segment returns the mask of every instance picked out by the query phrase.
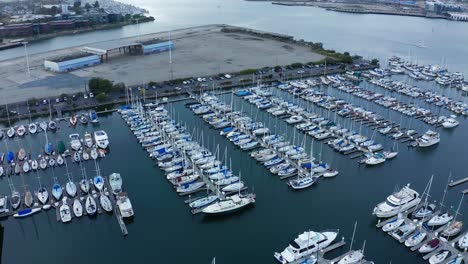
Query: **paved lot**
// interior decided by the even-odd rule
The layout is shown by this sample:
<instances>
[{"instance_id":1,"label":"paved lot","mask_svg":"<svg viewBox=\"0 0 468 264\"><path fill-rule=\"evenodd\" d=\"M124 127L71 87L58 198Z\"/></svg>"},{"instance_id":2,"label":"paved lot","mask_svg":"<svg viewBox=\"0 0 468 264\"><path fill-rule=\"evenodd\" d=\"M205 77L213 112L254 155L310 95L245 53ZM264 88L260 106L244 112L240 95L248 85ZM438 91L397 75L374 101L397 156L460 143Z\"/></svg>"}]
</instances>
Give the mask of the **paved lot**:
<instances>
[{"instance_id":1,"label":"paved lot","mask_svg":"<svg viewBox=\"0 0 468 264\"><path fill-rule=\"evenodd\" d=\"M44 59L71 53L73 49L58 50L35 55L30 57L31 71L31 77L26 74L25 58L14 59L0 62L0 91L2 95L1 103L22 101L32 97L56 96L61 93L69 93L84 91L85 84L89 78L96 77L107 78L116 82L124 82L129 85L144 83L151 81L162 81L174 78L180 78L204 76L216 74L222 72L236 72L249 68L259 68L276 65L285 65L297 62L307 62L321 60L323 56L313 53L307 48L302 46L284 43L279 41L238 33L222 33L219 26L211 26L187 29L173 32L172 37L176 47L172 54L172 75L169 61L169 52L150 55L116 55L110 58L110 62L94 67L82 69L69 73L57 74L45 71L43 65ZM141 39L159 37L168 38L168 33L164 32L141 37ZM128 41L138 41L138 38L129 38ZM75 50L81 48L76 46Z\"/></svg>"}]
</instances>

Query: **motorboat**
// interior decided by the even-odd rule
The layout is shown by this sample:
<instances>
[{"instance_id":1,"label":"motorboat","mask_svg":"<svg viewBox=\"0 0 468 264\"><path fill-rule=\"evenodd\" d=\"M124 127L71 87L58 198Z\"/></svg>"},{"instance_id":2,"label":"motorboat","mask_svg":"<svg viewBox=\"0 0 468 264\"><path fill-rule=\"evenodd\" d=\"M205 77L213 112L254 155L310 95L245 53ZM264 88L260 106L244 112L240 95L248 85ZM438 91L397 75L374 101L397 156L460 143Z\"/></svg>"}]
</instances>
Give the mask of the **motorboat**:
<instances>
[{"instance_id":1,"label":"motorboat","mask_svg":"<svg viewBox=\"0 0 468 264\"><path fill-rule=\"evenodd\" d=\"M439 264L443 262L447 259L450 254L450 251L446 250L441 250L443 251L440 251L436 254L430 257L429 259L429 263L432 264Z\"/></svg>"},{"instance_id":2,"label":"motorboat","mask_svg":"<svg viewBox=\"0 0 468 264\"><path fill-rule=\"evenodd\" d=\"M14 167L14 173L16 174L20 174L20 173L22 169L20 163L16 163Z\"/></svg>"},{"instance_id":3,"label":"motorboat","mask_svg":"<svg viewBox=\"0 0 468 264\"><path fill-rule=\"evenodd\" d=\"M462 236L458 242L458 247L459 247L464 250L468 249L468 232L466 233Z\"/></svg>"},{"instance_id":4,"label":"motorboat","mask_svg":"<svg viewBox=\"0 0 468 264\"><path fill-rule=\"evenodd\" d=\"M80 139L79 134L75 133L70 135L69 134L70 142L70 146L73 150L78 151L81 147L81 143Z\"/></svg>"},{"instance_id":5,"label":"motorboat","mask_svg":"<svg viewBox=\"0 0 468 264\"><path fill-rule=\"evenodd\" d=\"M23 172L28 173L30 170L30 165L28 161L25 161L23 164Z\"/></svg>"},{"instance_id":6,"label":"motorboat","mask_svg":"<svg viewBox=\"0 0 468 264\"><path fill-rule=\"evenodd\" d=\"M65 189L67 193L70 197L75 197L77 193L77 188L75 183L70 180L66 183Z\"/></svg>"},{"instance_id":7,"label":"motorboat","mask_svg":"<svg viewBox=\"0 0 468 264\"><path fill-rule=\"evenodd\" d=\"M224 200L218 201L206 207L202 210L202 213L209 215L225 214L234 212L239 210L255 202L255 195L244 195L246 196L236 194L227 198Z\"/></svg>"},{"instance_id":8,"label":"motorboat","mask_svg":"<svg viewBox=\"0 0 468 264\"><path fill-rule=\"evenodd\" d=\"M102 191L104 187L104 178L101 176L98 175L93 178L93 183L96 188L98 191Z\"/></svg>"},{"instance_id":9,"label":"motorboat","mask_svg":"<svg viewBox=\"0 0 468 264\"><path fill-rule=\"evenodd\" d=\"M20 210L12 216L14 216L16 218L21 218L26 217L41 211L41 208L25 208L27 209Z\"/></svg>"},{"instance_id":10,"label":"motorboat","mask_svg":"<svg viewBox=\"0 0 468 264\"><path fill-rule=\"evenodd\" d=\"M205 183L203 182L193 182L195 183L191 183L183 185L182 185L176 188L177 193L184 193L194 191L199 189L205 186Z\"/></svg>"},{"instance_id":11,"label":"motorboat","mask_svg":"<svg viewBox=\"0 0 468 264\"><path fill-rule=\"evenodd\" d=\"M287 123L292 125L295 124L299 123L303 121L303 117L299 115L294 115L292 116L287 119L286 120Z\"/></svg>"},{"instance_id":12,"label":"motorboat","mask_svg":"<svg viewBox=\"0 0 468 264\"><path fill-rule=\"evenodd\" d=\"M51 156L49 159L48 165L49 163L49 167L54 167L55 165L55 159Z\"/></svg>"},{"instance_id":13,"label":"motorboat","mask_svg":"<svg viewBox=\"0 0 468 264\"><path fill-rule=\"evenodd\" d=\"M38 160L31 160L31 169L33 170L37 170L39 166L38 162L36 161Z\"/></svg>"},{"instance_id":14,"label":"motorboat","mask_svg":"<svg viewBox=\"0 0 468 264\"><path fill-rule=\"evenodd\" d=\"M244 183L242 181L238 181L238 182L233 183L226 186L222 188L222 191L225 192L231 192L238 191L244 187Z\"/></svg>"},{"instance_id":15,"label":"motorboat","mask_svg":"<svg viewBox=\"0 0 468 264\"><path fill-rule=\"evenodd\" d=\"M382 227L382 230L385 232L389 232L393 231L401 226L404 222L404 218L400 217L397 218L389 222Z\"/></svg>"},{"instance_id":16,"label":"motorboat","mask_svg":"<svg viewBox=\"0 0 468 264\"><path fill-rule=\"evenodd\" d=\"M102 208L107 212L112 212L113 208L110 200L108 196L102 193L100 196L100 203Z\"/></svg>"},{"instance_id":17,"label":"motorboat","mask_svg":"<svg viewBox=\"0 0 468 264\"><path fill-rule=\"evenodd\" d=\"M94 148L92 148L90 152L90 155L93 160L96 160L98 157L98 153L96 149Z\"/></svg>"},{"instance_id":18,"label":"motorboat","mask_svg":"<svg viewBox=\"0 0 468 264\"><path fill-rule=\"evenodd\" d=\"M398 240L404 239L407 236L413 232L416 228L416 227L413 223L409 223L404 225L403 225L398 228L391 233L392 237L393 237Z\"/></svg>"},{"instance_id":19,"label":"motorboat","mask_svg":"<svg viewBox=\"0 0 468 264\"><path fill-rule=\"evenodd\" d=\"M10 138L14 137L15 133L15 129L12 127L11 127L7 130L7 134L8 138Z\"/></svg>"},{"instance_id":20,"label":"motorboat","mask_svg":"<svg viewBox=\"0 0 468 264\"><path fill-rule=\"evenodd\" d=\"M48 128L53 131L56 130L57 126L57 123L55 121L51 120L50 120L48 124Z\"/></svg>"},{"instance_id":21,"label":"motorboat","mask_svg":"<svg viewBox=\"0 0 468 264\"><path fill-rule=\"evenodd\" d=\"M453 219L453 216L449 213L447 212L445 213L433 216L427 223L428 226L439 226L447 224L447 223Z\"/></svg>"},{"instance_id":22,"label":"motorboat","mask_svg":"<svg viewBox=\"0 0 468 264\"><path fill-rule=\"evenodd\" d=\"M57 183L53 185L52 190L52 195L55 199L55 200L59 201L63 193L63 191L62 187L58 184Z\"/></svg>"},{"instance_id":23,"label":"motorboat","mask_svg":"<svg viewBox=\"0 0 468 264\"><path fill-rule=\"evenodd\" d=\"M62 155L59 154L56 159L57 166L58 165L60 166L64 164L64 160L62 156Z\"/></svg>"},{"instance_id":24,"label":"motorboat","mask_svg":"<svg viewBox=\"0 0 468 264\"><path fill-rule=\"evenodd\" d=\"M85 209L88 215L93 215L95 214L97 210L97 206L94 198L90 195L88 195L87 197L86 195L85 205Z\"/></svg>"},{"instance_id":25,"label":"motorboat","mask_svg":"<svg viewBox=\"0 0 468 264\"><path fill-rule=\"evenodd\" d=\"M122 191L122 179L120 174L118 173L112 173L109 177L109 183L113 194L116 195Z\"/></svg>"},{"instance_id":26,"label":"motorboat","mask_svg":"<svg viewBox=\"0 0 468 264\"><path fill-rule=\"evenodd\" d=\"M79 119L80 123L84 125L88 123L88 119L84 114L82 115L81 115Z\"/></svg>"},{"instance_id":27,"label":"motorboat","mask_svg":"<svg viewBox=\"0 0 468 264\"><path fill-rule=\"evenodd\" d=\"M395 158L398 154L398 152L394 151L383 151L382 154L383 154L385 159L391 159Z\"/></svg>"},{"instance_id":28,"label":"motorboat","mask_svg":"<svg viewBox=\"0 0 468 264\"><path fill-rule=\"evenodd\" d=\"M435 132L436 131L429 130L421 137L417 139L416 140L418 144L419 147L428 147L436 144L440 142L440 137L439 133Z\"/></svg>"},{"instance_id":29,"label":"motorboat","mask_svg":"<svg viewBox=\"0 0 468 264\"><path fill-rule=\"evenodd\" d=\"M79 162L81 161L81 157L79 152L78 151L73 154L73 159L75 162Z\"/></svg>"},{"instance_id":30,"label":"motorboat","mask_svg":"<svg viewBox=\"0 0 468 264\"><path fill-rule=\"evenodd\" d=\"M316 182L319 177L317 176L308 176L304 177L289 181L289 185L295 190L303 189L307 188L311 186Z\"/></svg>"},{"instance_id":31,"label":"motorboat","mask_svg":"<svg viewBox=\"0 0 468 264\"><path fill-rule=\"evenodd\" d=\"M42 157L39 162L39 167L43 170L45 170L47 167L47 162L45 158L43 157Z\"/></svg>"},{"instance_id":32,"label":"motorboat","mask_svg":"<svg viewBox=\"0 0 468 264\"><path fill-rule=\"evenodd\" d=\"M386 201L379 204L373 209L373 214L381 218L394 216L401 212L403 212L417 205L421 200L419 196L419 193L409 187L409 183L408 185L404 186L400 191L396 192L391 195L387 197Z\"/></svg>"},{"instance_id":33,"label":"motorboat","mask_svg":"<svg viewBox=\"0 0 468 264\"><path fill-rule=\"evenodd\" d=\"M0 213L3 213L8 212L8 200L7 196L1 195L0 196Z\"/></svg>"},{"instance_id":34,"label":"motorboat","mask_svg":"<svg viewBox=\"0 0 468 264\"><path fill-rule=\"evenodd\" d=\"M71 221L72 217L69 205L67 204L67 200L68 199L64 198L60 207L60 217L62 222L64 223L69 222Z\"/></svg>"},{"instance_id":35,"label":"motorboat","mask_svg":"<svg viewBox=\"0 0 468 264\"><path fill-rule=\"evenodd\" d=\"M78 199L74 199L73 206L73 211L75 216L77 217L81 217L83 214L83 207L79 199L77 198Z\"/></svg>"},{"instance_id":36,"label":"motorboat","mask_svg":"<svg viewBox=\"0 0 468 264\"><path fill-rule=\"evenodd\" d=\"M426 232L421 231L417 231L407 239L406 238L405 245L407 247L413 247L418 245L426 238L427 234Z\"/></svg>"},{"instance_id":37,"label":"motorboat","mask_svg":"<svg viewBox=\"0 0 468 264\"><path fill-rule=\"evenodd\" d=\"M445 120L442 124L443 127L446 128L453 128L459 125L459 121L456 120L455 117L450 117L446 119Z\"/></svg>"},{"instance_id":38,"label":"motorboat","mask_svg":"<svg viewBox=\"0 0 468 264\"><path fill-rule=\"evenodd\" d=\"M53 151L53 147L52 143L49 142L45 144L44 147L44 153L48 155L52 155Z\"/></svg>"},{"instance_id":39,"label":"motorboat","mask_svg":"<svg viewBox=\"0 0 468 264\"><path fill-rule=\"evenodd\" d=\"M47 189L43 186L41 186L38 190L36 195L37 195L38 200L43 204L46 204L48 200L49 196Z\"/></svg>"},{"instance_id":40,"label":"motorboat","mask_svg":"<svg viewBox=\"0 0 468 264\"><path fill-rule=\"evenodd\" d=\"M334 241L338 234L338 231L328 231L322 232L306 231L290 242L287 248L280 253L275 252L274 257L281 263L285 264L294 262L303 258L309 255L319 251L327 247Z\"/></svg>"},{"instance_id":41,"label":"motorboat","mask_svg":"<svg viewBox=\"0 0 468 264\"><path fill-rule=\"evenodd\" d=\"M90 156L86 150L85 149L82 153L83 160L85 161L89 160Z\"/></svg>"},{"instance_id":42,"label":"motorboat","mask_svg":"<svg viewBox=\"0 0 468 264\"><path fill-rule=\"evenodd\" d=\"M120 194L116 196L117 201L116 203L121 213L122 217L127 218L133 217L134 213L131 202L126 193L120 193Z\"/></svg>"},{"instance_id":43,"label":"motorboat","mask_svg":"<svg viewBox=\"0 0 468 264\"><path fill-rule=\"evenodd\" d=\"M33 204L33 198L32 193L28 190L25 192L24 201L25 199L24 203L27 207L31 207Z\"/></svg>"},{"instance_id":44,"label":"motorboat","mask_svg":"<svg viewBox=\"0 0 468 264\"><path fill-rule=\"evenodd\" d=\"M109 143L108 137L105 131L101 130L94 132L94 139L96 143L99 148L105 149L108 147Z\"/></svg>"},{"instance_id":45,"label":"motorboat","mask_svg":"<svg viewBox=\"0 0 468 264\"><path fill-rule=\"evenodd\" d=\"M214 202L218 199L218 196L214 195L210 195L212 196L209 196L201 198L189 203L189 206L193 209L201 208L213 203Z\"/></svg>"},{"instance_id":46,"label":"motorboat","mask_svg":"<svg viewBox=\"0 0 468 264\"><path fill-rule=\"evenodd\" d=\"M84 137L84 143L86 147L91 148L94 144L92 136L89 132L85 132Z\"/></svg>"},{"instance_id":47,"label":"motorboat","mask_svg":"<svg viewBox=\"0 0 468 264\"><path fill-rule=\"evenodd\" d=\"M436 238L434 239L433 239L428 242L421 247L420 247L418 251L423 254L431 252L435 250L440 244L440 240Z\"/></svg>"},{"instance_id":48,"label":"motorboat","mask_svg":"<svg viewBox=\"0 0 468 264\"><path fill-rule=\"evenodd\" d=\"M340 173L337 170L333 169L329 169L327 170L323 173L323 177L325 178L329 178L334 177Z\"/></svg>"},{"instance_id":49,"label":"motorboat","mask_svg":"<svg viewBox=\"0 0 468 264\"><path fill-rule=\"evenodd\" d=\"M89 114L89 120L93 123L98 123L99 121L96 111L90 111Z\"/></svg>"}]
</instances>

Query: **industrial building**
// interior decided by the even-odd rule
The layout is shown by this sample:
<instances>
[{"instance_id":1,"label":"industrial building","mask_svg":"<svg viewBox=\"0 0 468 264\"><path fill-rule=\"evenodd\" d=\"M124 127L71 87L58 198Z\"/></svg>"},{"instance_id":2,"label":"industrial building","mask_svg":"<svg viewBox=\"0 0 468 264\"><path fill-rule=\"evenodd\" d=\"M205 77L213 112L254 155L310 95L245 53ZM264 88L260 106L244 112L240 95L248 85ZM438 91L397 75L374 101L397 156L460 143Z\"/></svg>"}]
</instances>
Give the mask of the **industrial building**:
<instances>
[{"instance_id":1,"label":"industrial building","mask_svg":"<svg viewBox=\"0 0 468 264\"><path fill-rule=\"evenodd\" d=\"M48 70L56 72L67 72L82 68L100 64L101 62L101 56L85 53L79 53L63 57L46 60L44 62L44 67Z\"/></svg>"},{"instance_id":2,"label":"industrial building","mask_svg":"<svg viewBox=\"0 0 468 264\"><path fill-rule=\"evenodd\" d=\"M157 39L153 40L150 40L141 42L141 49L143 54L145 55L163 52L172 49L174 49L174 45L172 41L162 40Z\"/></svg>"},{"instance_id":3,"label":"industrial building","mask_svg":"<svg viewBox=\"0 0 468 264\"><path fill-rule=\"evenodd\" d=\"M138 42L133 42L125 40L114 40L92 44L82 47L80 53L58 58L49 59L44 61L44 67L48 70L56 72L67 72L82 68L96 65L105 62L109 62L112 57L129 54L138 55L144 54L144 55L164 52L174 48L173 42L168 40L154 39Z\"/></svg>"}]
</instances>

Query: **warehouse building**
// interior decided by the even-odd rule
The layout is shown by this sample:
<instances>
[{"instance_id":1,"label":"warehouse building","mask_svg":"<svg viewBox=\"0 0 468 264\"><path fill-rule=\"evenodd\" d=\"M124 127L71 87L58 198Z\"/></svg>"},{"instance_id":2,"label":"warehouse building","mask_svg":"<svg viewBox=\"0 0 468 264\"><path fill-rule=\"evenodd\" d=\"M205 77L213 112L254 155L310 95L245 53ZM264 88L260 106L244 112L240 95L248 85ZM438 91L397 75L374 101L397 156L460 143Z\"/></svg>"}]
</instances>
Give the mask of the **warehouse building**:
<instances>
[{"instance_id":1,"label":"warehouse building","mask_svg":"<svg viewBox=\"0 0 468 264\"><path fill-rule=\"evenodd\" d=\"M82 68L100 64L101 62L101 56L85 53L78 53L72 55L51 59L44 61L44 67L48 70L56 72L67 72Z\"/></svg>"},{"instance_id":2,"label":"warehouse building","mask_svg":"<svg viewBox=\"0 0 468 264\"><path fill-rule=\"evenodd\" d=\"M149 40L141 42L141 46L142 52L145 55L151 54L164 52L174 48L174 45L172 41L156 39L152 40Z\"/></svg>"}]
</instances>

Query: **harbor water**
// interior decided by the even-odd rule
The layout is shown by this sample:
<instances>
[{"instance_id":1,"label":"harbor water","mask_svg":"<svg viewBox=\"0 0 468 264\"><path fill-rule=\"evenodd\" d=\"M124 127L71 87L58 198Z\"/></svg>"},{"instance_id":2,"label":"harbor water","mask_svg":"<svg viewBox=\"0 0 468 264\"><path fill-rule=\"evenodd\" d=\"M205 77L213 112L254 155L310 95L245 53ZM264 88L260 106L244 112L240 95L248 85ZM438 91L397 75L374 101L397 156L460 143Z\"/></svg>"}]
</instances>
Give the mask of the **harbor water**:
<instances>
[{"instance_id":1,"label":"harbor water","mask_svg":"<svg viewBox=\"0 0 468 264\"><path fill-rule=\"evenodd\" d=\"M226 148L235 174L242 172L242 178L251 191L256 192L257 200L254 206L233 215L211 217L192 215L183 198L177 195L160 170L138 143L118 113L100 116L100 123L96 125L79 125L73 129L63 120L60 124L60 130L54 133L48 132L49 142L68 141L68 135L75 132L83 135L85 131L106 130L110 139L110 152L98 162L103 177L115 172L122 174L125 189L132 201L136 217L127 226L129 235L123 238L114 215L103 213L93 218L83 217L65 225L56 221L55 209L20 220L11 218L3 222L5 229L2 263L48 263L66 258L69 263L81 263L85 257L88 263L114 262L119 263L151 258L163 263L209 263L214 256L219 263L275 263L272 252L281 250L298 234L306 230L340 229L339 239L342 235L349 244L354 222L359 221L354 247L360 247L366 239L366 258L381 263L425 263L421 258L375 227L377 219L371 214L374 206L385 199L397 187L408 183L421 193L431 175L435 175L431 199L440 201L449 173L456 179L466 177L464 161L468 151L463 145L468 129L464 120L453 130L439 129L442 139L440 145L427 149L408 149L405 144L399 142L399 154L395 159L375 167L368 167L334 151L320 142L314 142L314 157L321 155L323 160L339 170L340 174L336 178L321 179L312 187L302 191L293 191L283 182L250 157L247 152L242 151L192 113L185 105L189 100L166 105L174 119L185 125L192 134L203 135L204 144L214 152L218 146L222 154ZM282 120L276 119L239 97L225 94L221 98L246 114L259 121L263 122L275 132L286 136L291 142L302 143L303 133L295 131ZM373 111L379 112L386 118L421 132L425 132L430 126L415 119L410 123L409 118L393 111L386 116L387 109L339 92L336 88L321 88L330 94ZM33 156L38 154L45 141L44 132L15 140L3 139L0 143L0 151L4 153L6 148L17 151L20 146L32 151ZM34 172L21 176L12 176L16 189L24 194L24 187L32 191L38 189L38 181ZM40 172L41 182L51 190L54 174L62 185L66 183L65 169L61 167ZM457 205L462 190L467 189L465 184L449 190L445 203L448 207ZM392 147L394 141L377 133L376 138L387 149ZM0 193L10 195L8 181L3 177L0 181ZM85 164L88 178L95 176L94 163L88 160ZM80 178L79 165L69 162L75 182ZM334 118L331 113L310 104L309 110ZM293 100L291 95L272 87L274 95ZM368 83L362 83L363 87L384 93L383 89ZM328 253L329 259L345 253L345 248ZM464 202L461 211L463 220L468 221L465 211L468 202ZM363 125L360 130L365 135L372 136L372 131ZM350 128L352 122L338 117L337 121L346 120L343 124ZM359 131L360 123L353 123L353 130ZM305 145L309 151L310 137L306 137ZM440 93L454 91L435 88ZM307 102L294 101L306 107Z\"/></svg>"}]
</instances>

